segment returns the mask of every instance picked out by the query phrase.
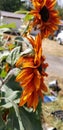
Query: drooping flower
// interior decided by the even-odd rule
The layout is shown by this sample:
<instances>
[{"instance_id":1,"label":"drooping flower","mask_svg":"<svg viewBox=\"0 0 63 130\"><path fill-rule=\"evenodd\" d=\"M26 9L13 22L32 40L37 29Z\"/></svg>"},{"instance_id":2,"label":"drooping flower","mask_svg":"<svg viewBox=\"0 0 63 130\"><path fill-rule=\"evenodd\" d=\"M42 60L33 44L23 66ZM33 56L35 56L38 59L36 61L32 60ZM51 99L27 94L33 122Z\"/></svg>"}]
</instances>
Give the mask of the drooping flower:
<instances>
[{"instance_id":1,"label":"drooping flower","mask_svg":"<svg viewBox=\"0 0 63 130\"><path fill-rule=\"evenodd\" d=\"M44 76L48 76L47 75L45 72L45 70L48 65L47 63L44 63L45 58L42 55L42 42L41 35L39 34L35 37L35 41L32 37L29 37L28 39L32 45L35 53L33 54L35 55L28 56L30 55L22 57L17 61L16 65L17 67L22 66L22 68L21 72L17 75L16 80L18 82L20 82L20 84L23 89L23 90L20 100L20 104L18 105L23 106L26 102L28 107L32 107L35 110L38 104L40 98L44 99L43 98L43 92L46 92L47 90L47 88L44 82Z\"/></svg>"},{"instance_id":2,"label":"drooping flower","mask_svg":"<svg viewBox=\"0 0 63 130\"><path fill-rule=\"evenodd\" d=\"M30 15L31 13L34 17L34 19L31 23L32 28L33 27L38 27L36 28L41 30L40 31L42 35L43 39L44 37L48 37L51 33L52 35L54 31L57 30L59 22L59 20L58 11L54 9L55 3L56 5L56 0L31 0L33 5L35 8L34 9L30 11Z\"/></svg>"}]
</instances>

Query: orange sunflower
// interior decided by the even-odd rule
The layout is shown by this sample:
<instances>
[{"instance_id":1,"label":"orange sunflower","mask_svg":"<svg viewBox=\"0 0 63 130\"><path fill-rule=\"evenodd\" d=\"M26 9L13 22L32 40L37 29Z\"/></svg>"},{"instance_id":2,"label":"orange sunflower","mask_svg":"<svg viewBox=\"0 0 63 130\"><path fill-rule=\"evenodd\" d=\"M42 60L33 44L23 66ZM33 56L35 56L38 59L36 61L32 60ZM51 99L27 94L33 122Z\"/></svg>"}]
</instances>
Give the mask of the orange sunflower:
<instances>
[{"instance_id":1,"label":"orange sunflower","mask_svg":"<svg viewBox=\"0 0 63 130\"><path fill-rule=\"evenodd\" d=\"M42 48L41 50L42 42L41 35L39 34L35 37L35 41L32 37L28 38L33 47L35 53L33 54L35 55L30 56L30 55L22 57L17 61L16 65L17 67L21 66L22 68L21 72L17 75L16 80L18 82L20 82L20 84L23 89L23 90L20 100L20 104L18 105L23 106L26 102L28 107L32 107L35 110L38 104L40 98L44 99L43 98L43 92L47 92L47 88L44 82L44 76L48 76L47 75L45 72L45 70L48 65L47 63L44 63L45 58L42 55Z\"/></svg>"},{"instance_id":2,"label":"orange sunflower","mask_svg":"<svg viewBox=\"0 0 63 130\"><path fill-rule=\"evenodd\" d=\"M31 22L31 26L34 27L34 26L38 28L36 29L40 29L42 36L42 38L47 37L51 34L53 34L54 31L57 30L59 22L58 10L57 12L54 8L54 7L56 3L56 0L31 0L33 5L35 8L34 9L30 11L30 15L31 13L34 17L33 21Z\"/></svg>"}]
</instances>

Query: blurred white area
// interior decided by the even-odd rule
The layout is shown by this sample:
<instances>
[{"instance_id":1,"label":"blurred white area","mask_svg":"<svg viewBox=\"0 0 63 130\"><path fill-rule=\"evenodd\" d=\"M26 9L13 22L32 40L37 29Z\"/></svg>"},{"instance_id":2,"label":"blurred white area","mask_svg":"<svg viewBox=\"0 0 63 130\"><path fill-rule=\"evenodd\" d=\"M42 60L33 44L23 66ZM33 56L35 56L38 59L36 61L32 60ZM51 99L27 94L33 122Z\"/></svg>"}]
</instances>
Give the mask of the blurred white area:
<instances>
[{"instance_id":1,"label":"blurred white area","mask_svg":"<svg viewBox=\"0 0 63 130\"><path fill-rule=\"evenodd\" d=\"M57 0L58 5L62 8L63 8L63 0Z\"/></svg>"}]
</instances>

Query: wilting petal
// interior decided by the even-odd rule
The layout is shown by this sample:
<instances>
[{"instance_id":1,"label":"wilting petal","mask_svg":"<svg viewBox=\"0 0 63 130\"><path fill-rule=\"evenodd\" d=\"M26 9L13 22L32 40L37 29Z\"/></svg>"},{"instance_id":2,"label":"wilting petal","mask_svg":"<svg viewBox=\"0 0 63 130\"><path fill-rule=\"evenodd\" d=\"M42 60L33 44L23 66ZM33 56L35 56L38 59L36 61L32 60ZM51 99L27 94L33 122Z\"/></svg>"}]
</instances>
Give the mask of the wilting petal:
<instances>
[{"instance_id":1,"label":"wilting petal","mask_svg":"<svg viewBox=\"0 0 63 130\"><path fill-rule=\"evenodd\" d=\"M30 86L27 86L24 90L22 95L20 99L20 104L18 105L22 106L26 103L28 102L28 97L29 99L31 95L34 90L33 86L29 85Z\"/></svg>"},{"instance_id":2,"label":"wilting petal","mask_svg":"<svg viewBox=\"0 0 63 130\"><path fill-rule=\"evenodd\" d=\"M34 49L35 41L33 38L34 37L29 36L31 37L28 36L27 38L33 47Z\"/></svg>"},{"instance_id":3,"label":"wilting petal","mask_svg":"<svg viewBox=\"0 0 63 130\"><path fill-rule=\"evenodd\" d=\"M40 90L38 91L40 98L41 96L42 101L44 97L42 91L42 90Z\"/></svg>"},{"instance_id":4,"label":"wilting petal","mask_svg":"<svg viewBox=\"0 0 63 130\"><path fill-rule=\"evenodd\" d=\"M41 84L41 90L45 92L49 91L48 90L47 87L43 81Z\"/></svg>"},{"instance_id":5,"label":"wilting petal","mask_svg":"<svg viewBox=\"0 0 63 130\"><path fill-rule=\"evenodd\" d=\"M23 96L21 96L19 106L23 106L27 101L30 96L30 94Z\"/></svg>"},{"instance_id":6,"label":"wilting petal","mask_svg":"<svg viewBox=\"0 0 63 130\"><path fill-rule=\"evenodd\" d=\"M45 59L42 55L42 41L41 34L39 34L34 38L36 39L31 38L31 37L27 39L30 41L30 42L32 46L34 51L32 52L34 52L33 55L22 56L17 62L16 65L21 68L21 73L20 71L16 78L16 81L19 82L22 88L22 94L21 96L19 105L22 106L25 104L27 104L28 107L32 107L35 111L36 109L40 98L43 98L43 92L46 92L47 90L47 88L45 84L44 83L44 76L46 76L45 70L47 66L47 65L48 64L44 63Z\"/></svg>"},{"instance_id":7,"label":"wilting petal","mask_svg":"<svg viewBox=\"0 0 63 130\"><path fill-rule=\"evenodd\" d=\"M28 87L27 85L23 91L23 94L24 96L30 94L31 95L34 90L34 88L31 83L30 85L29 83Z\"/></svg>"},{"instance_id":8,"label":"wilting petal","mask_svg":"<svg viewBox=\"0 0 63 130\"><path fill-rule=\"evenodd\" d=\"M34 73L31 74L28 76L24 78L26 79L22 80L21 86L24 87L28 86L32 81L34 75L32 74Z\"/></svg>"},{"instance_id":9,"label":"wilting petal","mask_svg":"<svg viewBox=\"0 0 63 130\"><path fill-rule=\"evenodd\" d=\"M33 105L32 105L34 110L36 110L37 104L38 106L38 100L39 102L38 97L38 93L34 91L33 103Z\"/></svg>"},{"instance_id":10,"label":"wilting petal","mask_svg":"<svg viewBox=\"0 0 63 130\"><path fill-rule=\"evenodd\" d=\"M8 72L11 68L9 64L7 62L5 65L5 71Z\"/></svg>"},{"instance_id":11,"label":"wilting petal","mask_svg":"<svg viewBox=\"0 0 63 130\"><path fill-rule=\"evenodd\" d=\"M22 58L24 57L20 57L17 61L16 63L16 67L20 67L21 66L24 59Z\"/></svg>"},{"instance_id":12,"label":"wilting petal","mask_svg":"<svg viewBox=\"0 0 63 130\"><path fill-rule=\"evenodd\" d=\"M19 82L20 82L30 75L32 73L32 69L28 68L29 69L24 69L20 72L16 78L16 81Z\"/></svg>"},{"instance_id":13,"label":"wilting petal","mask_svg":"<svg viewBox=\"0 0 63 130\"><path fill-rule=\"evenodd\" d=\"M28 99L27 104L28 107L32 107L33 105L32 106L33 98L33 92Z\"/></svg>"},{"instance_id":14,"label":"wilting petal","mask_svg":"<svg viewBox=\"0 0 63 130\"><path fill-rule=\"evenodd\" d=\"M33 78L34 84L34 85L37 92L39 88L40 89L41 80L41 76L39 72L40 71L34 70L34 80Z\"/></svg>"},{"instance_id":15,"label":"wilting petal","mask_svg":"<svg viewBox=\"0 0 63 130\"><path fill-rule=\"evenodd\" d=\"M27 61L29 62L24 62L23 66L21 67L25 68L29 67L34 68L34 65L32 61Z\"/></svg>"}]
</instances>

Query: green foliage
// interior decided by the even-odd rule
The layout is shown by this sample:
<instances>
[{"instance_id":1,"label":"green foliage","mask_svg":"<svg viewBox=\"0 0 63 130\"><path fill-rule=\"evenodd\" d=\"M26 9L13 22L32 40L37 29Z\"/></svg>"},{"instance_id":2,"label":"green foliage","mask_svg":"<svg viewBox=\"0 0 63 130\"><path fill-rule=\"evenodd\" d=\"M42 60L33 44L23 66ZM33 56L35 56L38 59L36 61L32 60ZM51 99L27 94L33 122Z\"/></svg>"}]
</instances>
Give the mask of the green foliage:
<instances>
[{"instance_id":1,"label":"green foliage","mask_svg":"<svg viewBox=\"0 0 63 130\"><path fill-rule=\"evenodd\" d=\"M15 11L19 9L21 5L21 1L19 0L0 0L0 10L9 11L11 12Z\"/></svg>"},{"instance_id":2,"label":"green foliage","mask_svg":"<svg viewBox=\"0 0 63 130\"><path fill-rule=\"evenodd\" d=\"M5 78L5 77L7 74L5 70L3 68L0 73L0 77Z\"/></svg>"},{"instance_id":3,"label":"green foliage","mask_svg":"<svg viewBox=\"0 0 63 130\"><path fill-rule=\"evenodd\" d=\"M0 25L0 29L3 28L16 28L16 24L14 23L9 23L11 24L6 24Z\"/></svg>"},{"instance_id":4,"label":"green foliage","mask_svg":"<svg viewBox=\"0 0 63 130\"><path fill-rule=\"evenodd\" d=\"M19 47L15 47L9 54L6 60L8 64L9 63L12 67L14 65L19 57L20 49L20 45Z\"/></svg>"},{"instance_id":5,"label":"green foliage","mask_svg":"<svg viewBox=\"0 0 63 130\"><path fill-rule=\"evenodd\" d=\"M34 129L38 130L42 130L40 118L41 110L41 101L39 104L35 113L34 111L33 113L32 109L29 109L25 107L27 106L21 107L20 108L17 104L19 103L19 98L21 94L22 89L20 88L18 83L15 82L15 76L12 76L6 84L6 85L4 84L1 89L0 96L0 114L1 114L0 118L1 126L0 124L0 129L3 130L3 129L6 130L19 130L17 129L22 130L20 129L25 130L36 130ZM5 116L5 114L4 110L9 110L9 112L7 116L6 121L4 121L2 116L3 114L1 113L4 113Z\"/></svg>"},{"instance_id":6,"label":"green foliage","mask_svg":"<svg viewBox=\"0 0 63 130\"><path fill-rule=\"evenodd\" d=\"M33 19L33 15L32 15L28 13L27 13L24 19L24 21L29 21Z\"/></svg>"},{"instance_id":7,"label":"green foliage","mask_svg":"<svg viewBox=\"0 0 63 130\"><path fill-rule=\"evenodd\" d=\"M63 8L58 7L59 14L61 19L63 20Z\"/></svg>"},{"instance_id":8,"label":"green foliage","mask_svg":"<svg viewBox=\"0 0 63 130\"><path fill-rule=\"evenodd\" d=\"M27 39L28 38L16 37L15 40L20 41L20 45L19 43L19 41L16 45L10 52L8 49L8 47L6 51L5 50L6 48L2 44L3 50L0 50L3 52L0 52L0 130L42 130L40 115L41 116L42 109L41 106L41 100L39 103L37 108L35 112L34 113L33 109L28 109L26 106L26 105L22 107L18 107L20 106L18 105L20 100L21 92L22 94L22 89L19 84L15 81L16 77L16 76L21 70L15 67L15 64L18 58L23 55L31 55L32 53L32 47ZM5 70L5 63L8 63L9 64L11 68L8 73ZM23 51L22 48L22 44L24 44L24 43L29 47ZM14 42L13 44L15 44Z\"/></svg>"},{"instance_id":9,"label":"green foliage","mask_svg":"<svg viewBox=\"0 0 63 130\"><path fill-rule=\"evenodd\" d=\"M28 12L25 8L23 9L21 8L20 10L15 12L17 14L27 14Z\"/></svg>"},{"instance_id":10,"label":"green foliage","mask_svg":"<svg viewBox=\"0 0 63 130\"><path fill-rule=\"evenodd\" d=\"M63 20L63 8L61 8L60 5L59 7L57 3L55 6L56 11L57 10L58 10L60 18Z\"/></svg>"}]
</instances>

